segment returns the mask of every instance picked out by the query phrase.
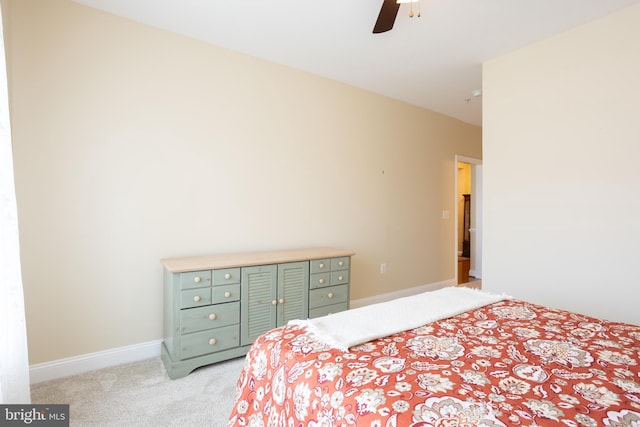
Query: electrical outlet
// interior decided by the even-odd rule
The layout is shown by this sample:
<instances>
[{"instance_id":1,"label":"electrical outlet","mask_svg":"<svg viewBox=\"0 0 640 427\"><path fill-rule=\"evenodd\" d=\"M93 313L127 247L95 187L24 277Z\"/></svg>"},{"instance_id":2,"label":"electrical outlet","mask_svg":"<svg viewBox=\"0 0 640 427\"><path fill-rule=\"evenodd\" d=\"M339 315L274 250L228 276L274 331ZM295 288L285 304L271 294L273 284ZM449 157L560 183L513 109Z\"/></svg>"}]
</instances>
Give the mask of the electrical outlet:
<instances>
[{"instance_id":1,"label":"electrical outlet","mask_svg":"<svg viewBox=\"0 0 640 427\"><path fill-rule=\"evenodd\" d=\"M385 274L386 272L386 263L381 263L380 266L380 274Z\"/></svg>"}]
</instances>

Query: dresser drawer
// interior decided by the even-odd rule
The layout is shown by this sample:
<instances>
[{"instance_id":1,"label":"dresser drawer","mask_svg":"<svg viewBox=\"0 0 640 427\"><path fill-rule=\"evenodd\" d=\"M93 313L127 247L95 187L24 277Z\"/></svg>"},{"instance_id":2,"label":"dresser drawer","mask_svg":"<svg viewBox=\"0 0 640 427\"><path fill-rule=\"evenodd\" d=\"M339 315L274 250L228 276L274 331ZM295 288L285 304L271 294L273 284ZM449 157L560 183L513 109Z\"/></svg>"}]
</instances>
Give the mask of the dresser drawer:
<instances>
[{"instance_id":1,"label":"dresser drawer","mask_svg":"<svg viewBox=\"0 0 640 427\"><path fill-rule=\"evenodd\" d=\"M185 290L181 291L181 309L202 306L211 304L211 287L200 289L193 289Z\"/></svg>"},{"instance_id":2,"label":"dresser drawer","mask_svg":"<svg viewBox=\"0 0 640 427\"><path fill-rule=\"evenodd\" d=\"M317 273L327 272L331 270L331 259L319 259L317 260L311 260L310 265L310 271L312 274Z\"/></svg>"},{"instance_id":3,"label":"dresser drawer","mask_svg":"<svg viewBox=\"0 0 640 427\"><path fill-rule=\"evenodd\" d=\"M332 271L343 270L348 270L350 266L350 257L339 257L337 258L332 258L331 261L331 269Z\"/></svg>"},{"instance_id":4,"label":"dresser drawer","mask_svg":"<svg viewBox=\"0 0 640 427\"><path fill-rule=\"evenodd\" d=\"M239 344L239 324L229 326L183 335L181 339L181 358L186 359L201 355L215 352L238 346Z\"/></svg>"},{"instance_id":5,"label":"dresser drawer","mask_svg":"<svg viewBox=\"0 0 640 427\"><path fill-rule=\"evenodd\" d=\"M343 302L343 303L328 305L323 307L319 307L309 310L309 318L314 318L323 316L344 311L348 309L348 302Z\"/></svg>"},{"instance_id":6,"label":"dresser drawer","mask_svg":"<svg viewBox=\"0 0 640 427\"><path fill-rule=\"evenodd\" d=\"M320 307L341 303L348 302L348 285L344 285L334 286L310 290L309 301L309 306L310 310Z\"/></svg>"},{"instance_id":7,"label":"dresser drawer","mask_svg":"<svg viewBox=\"0 0 640 427\"><path fill-rule=\"evenodd\" d=\"M234 301L239 301L240 297L240 284L231 284L233 285L215 286L212 289L212 304L224 303Z\"/></svg>"},{"instance_id":8,"label":"dresser drawer","mask_svg":"<svg viewBox=\"0 0 640 427\"><path fill-rule=\"evenodd\" d=\"M218 269L213 271L213 284L214 286L231 284L240 283L241 274L240 273L240 268L231 268L227 269Z\"/></svg>"},{"instance_id":9,"label":"dresser drawer","mask_svg":"<svg viewBox=\"0 0 640 427\"><path fill-rule=\"evenodd\" d=\"M211 286L211 270L206 270L204 271L188 272L180 273L180 288L184 290L185 289L202 288Z\"/></svg>"},{"instance_id":10,"label":"dresser drawer","mask_svg":"<svg viewBox=\"0 0 640 427\"><path fill-rule=\"evenodd\" d=\"M310 275L310 280L309 285L311 289L329 286L331 285L331 275L330 271L325 273L318 273Z\"/></svg>"},{"instance_id":11,"label":"dresser drawer","mask_svg":"<svg viewBox=\"0 0 640 427\"><path fill-rule=\"evenodd\" d=\"M348 269L343 271L335 271L331 272L331 284L334 285L345 284L349 282L349 273Z\"/></svg>"},{"instance_id":12,"label":"dresser drawer","mask_svg":"<svg viewBox=\"0 0 640 427\"><path fill-rule=\"evenodd\" d=\"M180 333L184 334L236 324L240 321L240 302L233 302L226 304L219 304L182 310L180 313Z\"/></svg>"}]
</instances>

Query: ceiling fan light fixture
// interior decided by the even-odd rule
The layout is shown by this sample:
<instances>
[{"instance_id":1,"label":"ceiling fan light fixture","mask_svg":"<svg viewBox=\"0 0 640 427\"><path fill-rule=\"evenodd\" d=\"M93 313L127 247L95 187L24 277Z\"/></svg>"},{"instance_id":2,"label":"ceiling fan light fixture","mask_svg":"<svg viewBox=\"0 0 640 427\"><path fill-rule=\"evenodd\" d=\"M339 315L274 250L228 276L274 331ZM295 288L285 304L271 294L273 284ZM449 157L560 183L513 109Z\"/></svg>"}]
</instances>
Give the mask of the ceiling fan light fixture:
<instances>
[{"instance_id":1,"label":"ceiling fan light fixture","mask_svg":"<svg viewBox=\"0 0 640 427\"><path fill-rule=\"evenodd\" d=\"M414 15L413 8L413 4L417 2L417 15L419 18L421 14L420 11L420 0L396 0L396 3L399 4L409 3L410 5L409 17L413 17Z\"/></svg>"},{"instance_id":2,"label":"ceiling fan light fixture","mask_svg":"<svg viewBox=\"0 0 640 427\"><path fill-rule=\"evenodd\" d=\"M373 29L374 34L382 33L392 29L401 4L402 3L410 3L410 11L409 15L410 17L414 16L413 9L413 3L417 3L417 16L420 17L420 0L382 0L382 5L377 19Z\"/></svg>"}]
</instances>

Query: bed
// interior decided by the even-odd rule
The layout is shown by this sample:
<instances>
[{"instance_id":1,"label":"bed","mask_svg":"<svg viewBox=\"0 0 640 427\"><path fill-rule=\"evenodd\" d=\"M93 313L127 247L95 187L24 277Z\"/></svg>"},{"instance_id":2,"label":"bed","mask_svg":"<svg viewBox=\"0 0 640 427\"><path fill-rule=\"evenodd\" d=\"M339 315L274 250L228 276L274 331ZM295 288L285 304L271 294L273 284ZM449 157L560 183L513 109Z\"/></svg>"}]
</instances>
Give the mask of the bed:
<instances>
[{"instance_id":1,"label":"bed","mask_svg":"<svg viewBox=\"0 0 640 427\"><path fill-rule=\"evenodd\" d=\"M251 346L237 384L237 398L227 426L260 426L315 427L342 426L401 427L541 426L556 425L579 426L640 426L640 326L603 320L464 288L452 287L389 303L355 309L340 317L339 313L323 318L293 322L262 335ZM466 308L457 303L468 297L481 299ZM406 329L390 333L401 326Z\"/></svg>"}]
</instances>

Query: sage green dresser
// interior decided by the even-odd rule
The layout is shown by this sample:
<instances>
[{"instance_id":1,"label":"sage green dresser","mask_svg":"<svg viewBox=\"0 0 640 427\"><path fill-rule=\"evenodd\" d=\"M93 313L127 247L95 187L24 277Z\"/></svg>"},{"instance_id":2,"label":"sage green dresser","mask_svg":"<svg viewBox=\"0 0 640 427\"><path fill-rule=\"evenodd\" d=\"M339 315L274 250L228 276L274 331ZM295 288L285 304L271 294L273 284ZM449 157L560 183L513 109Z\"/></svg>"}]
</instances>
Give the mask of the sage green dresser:
<instances>
[{"instance_id":1,"label":"sage green dresser","mask_svg":"<svg viewBox=\"0 0 640 427\"><path fill-rule=\"evenodd\" d=\"M280 251L226 254L195 257L169 258L161 260L164 270L164 335L161 357L170 378L174 379L184 377L198 367L244 355L253 341L260 335L293 319L313 318L349 309L350 268L352 251L323 247Z\"/></svg>"}]
</instances>

